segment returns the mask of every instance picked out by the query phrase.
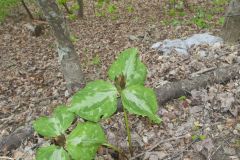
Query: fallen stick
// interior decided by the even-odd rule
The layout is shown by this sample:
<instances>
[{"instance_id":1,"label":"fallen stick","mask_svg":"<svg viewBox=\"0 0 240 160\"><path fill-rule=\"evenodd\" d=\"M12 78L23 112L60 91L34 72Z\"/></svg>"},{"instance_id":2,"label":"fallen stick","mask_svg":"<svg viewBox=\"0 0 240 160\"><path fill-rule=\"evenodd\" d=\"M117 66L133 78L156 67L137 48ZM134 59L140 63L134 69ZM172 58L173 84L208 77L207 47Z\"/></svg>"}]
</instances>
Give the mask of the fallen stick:
<instances>
[{"instance_id":1,"label":"fallen stick","mask_svg":"<svg viewBox=\"0 0 240 160\"><path fill-rule=\"evenodd\" d=\"M131 158L130 159L130 160L134 160L142 156L147 152L150 152L151 151L160 145L160 144L175 140L182 139L182 138L186 138L186 135L178 137L174 137L160 141L155 144L145 151L139 154L138 154L135 156Z\"/></svg>"},{"instance_id":2,"label":"fallen stick","mask_svg":"<svg viewBox=\"0 0 240 160\"><path fill-rule=\"evenodd\" d=\"M166 84L160 87L155 89L157 96L159 105L162 105L170 100L177 98L181 97L179 96L189 95L192 90L200 88L204 88L209 85L212 85L216 83L225 83L233 79L239 78L240 76L240 64L238 63L236 64L231 65L224 67L218 68L214 70L211 70L199 76L179 81ZM19 147L22 141L33 134L33 130L28 126L27 125L23 127L22 132L17 134L14 132L8 136L0 140L0 152L4 152L3 151L15 149ZM121 104L122 103L118 103L118 108L120 108Z\"/></svg>"},{"instance_id":3,"label":"fallen stick","mask_svg":"<svg viewBox=\"0 0 240 160\"><path fill-rule=\"evenodd\" d=\"M5 155L10 151L18 148L25 140L26 139L33 136L34 132L34 131L31 125L26 125L28 124L24 125L26 126L20 127L14 131L14 132L7 136L3 138L0 142L0 156L1 154Z\"/></svg>"},{"instance_id":4,"label":"fallen stick","mask_svg":"<svg viewBox=\"0 0 240 160\"><path fill-rule=\"evenodd\" d=\"M190 95L190 92L195 89L204 88L208 86L208 85L219 84L225 83L233 79L236 79L240 77L240 63L235 64L224 67L214 69L216 70L211 70L199 76L194 77L176 82L168 83L155 89L157 96L159 105L160 104L161 105L173 99L178 98L181 96L186 96Z\"/></svg>"}]
</instances>

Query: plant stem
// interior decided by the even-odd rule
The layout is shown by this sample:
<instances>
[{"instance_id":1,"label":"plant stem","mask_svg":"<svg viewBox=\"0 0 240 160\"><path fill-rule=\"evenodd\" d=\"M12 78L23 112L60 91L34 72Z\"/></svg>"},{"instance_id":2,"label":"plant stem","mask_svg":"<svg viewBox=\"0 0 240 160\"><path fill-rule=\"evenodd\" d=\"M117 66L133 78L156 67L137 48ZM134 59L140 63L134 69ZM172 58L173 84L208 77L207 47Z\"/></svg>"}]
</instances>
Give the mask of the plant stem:
<instances>
[{"instance_id":1,"label":"plant stem","mask_svg":"<svg viewBox=\"0 0 240 160\"><path fill-rule=\"evenodd\" d=\"M113 150L117 152L127 159L128 160L130 159L122 152L124 151L122 151L117 147L113 145L108 143L105 143L102 145L112 149Z\"/></svg>"},{"instance_id":2,"label":"plant stem","mask_svg":"<svg viewBox=\"0 0 240 160\"><path fill-rule=\"evenodd\" d=\"M128 139L129 149L131 155L131 157L133 153L131 139L131 135L130 131L128 118L127 113L125 108L123 107L124 114L124 118L127 132Z\"/></svg>"}]
</instances>

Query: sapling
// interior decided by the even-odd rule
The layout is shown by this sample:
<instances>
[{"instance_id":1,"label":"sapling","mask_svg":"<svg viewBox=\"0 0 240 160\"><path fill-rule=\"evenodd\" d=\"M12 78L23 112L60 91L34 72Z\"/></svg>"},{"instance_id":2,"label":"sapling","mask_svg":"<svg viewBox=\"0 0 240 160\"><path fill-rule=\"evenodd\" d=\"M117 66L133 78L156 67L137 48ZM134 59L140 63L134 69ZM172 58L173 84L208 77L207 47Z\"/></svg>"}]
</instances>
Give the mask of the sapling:
<instances>
[{"instance_id":1,"label":"sapling","mask_svg":"<svg viewBox=\"0 0 240 160\"><path fill-rule=\"evenodd\" d=\"M52 117L41 117L35 121L33 126L38 133L44 137L52 139L52 144L48 146L40 148L37 153L36 160L72 160L70 159L78 160L90 160L94 158L98 149L101 145L112 149L118 152L127 159L127 156L119 149L111 144L108 143L104 132L98 122L103 119L110 118L117 110L117 99L121 98L127 134L130 153L133 151L128 117L128 113L134 114L147 117L155 123L159 123L162 121L156 113L158 108L155 94L153 90L144 86L147 73L147 68L140 60L136 48L130 48L122 52L114 63L110 67L108 74L109 79L114 83L108 81L98 80L88 83L86 87L76 93L72 97L71 103L68 107L63 105L56 108L53 113ZM78 116L87 122L79 123L68 135L66 131L72 124L77 115Z\"/></svg>"}]
</instances>

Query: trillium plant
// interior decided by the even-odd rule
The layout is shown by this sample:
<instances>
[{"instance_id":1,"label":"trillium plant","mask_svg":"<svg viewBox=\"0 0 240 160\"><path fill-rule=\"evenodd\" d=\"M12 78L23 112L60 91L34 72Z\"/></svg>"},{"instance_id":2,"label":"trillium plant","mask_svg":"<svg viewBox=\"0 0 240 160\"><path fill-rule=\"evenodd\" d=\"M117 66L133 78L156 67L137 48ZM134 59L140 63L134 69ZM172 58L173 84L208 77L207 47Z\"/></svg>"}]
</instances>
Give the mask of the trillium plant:
<instances>
[{"instance_id":1,"label":"trillium plant","mask_svg":"<svg viewBox=\"0 0 240 160\"><path fill-rule=\"evenodd\" d=\"M108 143L104 131L98 122L103 119L110 118L117 110L117 101L120 96L123 108L130 153L132 150L131 139L128 118L128 113L147 117L155 123L159 123L162 121L156 113L158 108L157 104L156 95L152 89L144 87L144 83L147 75L147 68L140 60L136 48L130 48L122 52L114 63L109 67L108 76L111 82L108 81L98 80L88 83L86 87L76 93L72 98L72 100L69 106L62 105L57 107L54 111L51 117L41 117L34 122L33 125L37 133L51 140L51 145L40 148L37 152L36 157L37 160L90 160L94 159L96 152L100 146L104 146L114 150L126 157L124 153L119 149ZM69 129L78 116L86 121L79 124L74 129Z\"/></svg>"}]
</instances>

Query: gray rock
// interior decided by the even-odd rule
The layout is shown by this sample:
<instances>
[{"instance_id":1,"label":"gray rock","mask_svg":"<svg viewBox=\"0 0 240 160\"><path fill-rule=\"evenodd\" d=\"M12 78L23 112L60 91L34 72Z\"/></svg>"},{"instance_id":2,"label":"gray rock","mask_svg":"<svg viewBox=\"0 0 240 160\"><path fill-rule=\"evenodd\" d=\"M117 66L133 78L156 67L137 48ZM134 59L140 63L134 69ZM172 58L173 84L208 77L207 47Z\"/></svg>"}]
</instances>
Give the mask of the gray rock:
<instances>
[{"instance_id":1,"label":"gray rock","mask_svg":"<svg viewBox=\"0 0 240 160\"><path fill-rule=\"evenodd\" d=\"M192 36L188 38L184 39L177 39L171 40L167 39L162 42L158 42L152 45L151 48L156 49L161 52L165 55L168 55L175 51L180 55L188 55L188 49L192 47L194 45L199 45L204 44L213 45L217 43L220 44L224 41L223 40L222 38L211 35L208 33L205 33L201 34L195 34ZM205 57L206 55L205 53L203 54L204 53L200 54L201 57Z\"/></svg>"},{"instance_id":2,"label":"gray rock","mask_svg":"<svg viewBox=\"0 0 240 160\"><path fill-rule=\"evenodd\" d=\"M134 36L135 35L130 35L129 38L129 40L133 41L138 40L138 37Z\"/></svg>"}]
</instances>

